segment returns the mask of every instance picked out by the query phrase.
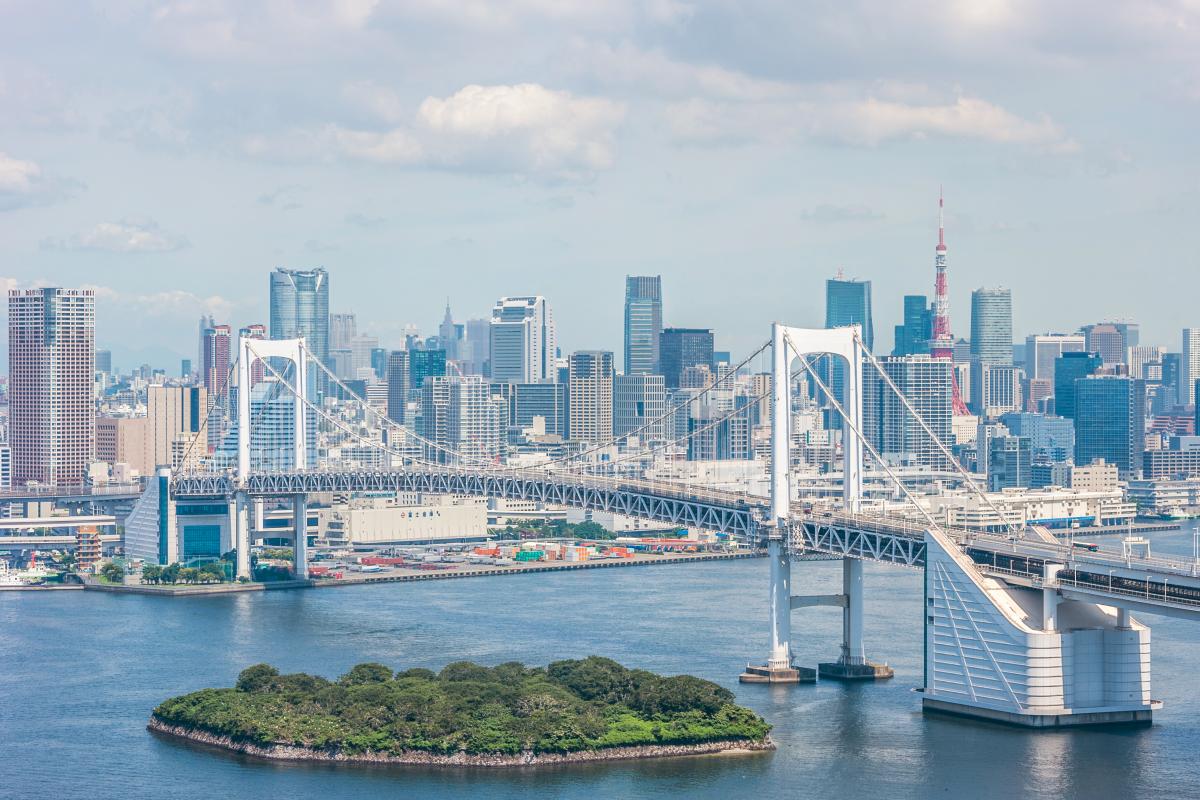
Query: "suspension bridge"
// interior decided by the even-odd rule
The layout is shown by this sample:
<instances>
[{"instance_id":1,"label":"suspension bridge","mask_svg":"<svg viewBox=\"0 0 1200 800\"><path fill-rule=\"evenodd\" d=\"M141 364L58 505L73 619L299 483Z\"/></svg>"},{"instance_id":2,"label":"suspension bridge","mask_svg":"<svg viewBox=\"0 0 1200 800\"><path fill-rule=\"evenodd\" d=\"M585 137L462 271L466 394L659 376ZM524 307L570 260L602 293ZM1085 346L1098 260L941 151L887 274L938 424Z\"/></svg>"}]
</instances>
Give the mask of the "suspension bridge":
<instances>
[{"instance_id":1,"label":"suspension bridge","mask_svg":"<svg viewBox=\"0 0 1200 800\"><path fill-rule=\"evenodd\" d=\"M746 409L737 406L693 430L621 453L619 440L594 443L528 467L506 464L489 455L450 448L393 421L361 398L309 352L303 340L241 339L231 372L237 370L237 387L252 387L252 366L262 365L266 383L236 394L236 409L212 408L208 452L184 456L182 470L162 470L131 515L126 527L151 526L166 560L179 553L178 515L199 508L219 525L223 542L237 552L237 574L250 577L250 512L265 499L290 499L295 510L295 573L307 578L307 506L309 495L404 492L519 500L618 514L725 534L766 549L769 561L766 663L749 665L742 677L745 682L794 683L821 678L867 680L891 677L891 669L868 658L864 646L865 604L863 561L924 570L925 622L924 709L1037 727L1149 722L1159 703L1150 697L1150 631L1131 611L1200 619L1200 579L1196 564L1140 554L1080 551L1040 530L1004 524L1001 532L956 529L930 516L864 434L862 376L875 373L983 503L992 503L865 347L858 327L806 329L774 324L770 340L687 402L714 391L758 357L770 357L770 387L750 399L769 406L771 435L770 486L766 496L646 478L644 467ZM804 502L793 494L791 460L794 383L801 375L818 388L842 421L842 495L839 502ZM836 658L813 669L794 664L791 649L793 611L814 606L841 607L844 637ZM807 596L793 592L793 566L813 556L843 561L843 590L835 595ZM863 497L864 462L868 454L908 503L909 513ZM840 392L832 391L815 365L817 357L842 361ZM343 404L317 403L311 396L316 377L340 389ZM255 430L265 424L287 433L285 448L256 445ZM621 438L628 442L679 411L677 406ZM288 402L251 402L260 387Z\"/></svg>"}]
</instances>

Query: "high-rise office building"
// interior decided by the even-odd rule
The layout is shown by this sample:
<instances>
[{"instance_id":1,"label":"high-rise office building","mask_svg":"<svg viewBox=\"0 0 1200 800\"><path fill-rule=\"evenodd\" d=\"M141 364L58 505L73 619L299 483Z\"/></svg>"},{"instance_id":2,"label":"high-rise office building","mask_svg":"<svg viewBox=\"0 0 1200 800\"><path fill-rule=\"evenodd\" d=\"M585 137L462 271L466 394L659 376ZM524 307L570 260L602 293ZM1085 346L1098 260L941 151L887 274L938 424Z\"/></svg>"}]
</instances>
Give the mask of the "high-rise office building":
<instances>
[{"instance_id":1,"label":"high-rise office building","mask_svg":"<svg viewBox=\"0 0 1200 800\"><path fill-rule=\"evenodd\" d=\"M330 353L329 277L325 269L297 270L279 268L270 274L270 338L278 339L304 338L308 351L329 369L333 368ZM320 395L325 393L328 381L319 368L310 368L310 391Z\"/></svg>"},{"instance_id":2,"label":"high-rise office building","mask_svg":"<svg viewBox=\"0 0 1200 800\"><path fill-rule=\"evenodd\" d=\"M613 433L613 354L606 351L577 351L569 357L568 366L569 372L568 395L569 412L568 417L569 437L574 440L595 443L611 440Z\"/></svg>"},{"instance_id":3,"label":"high-rise office building","mask_svg":"<svg viewBox=\"0 0 1200 800\"><path fill-rule=\"evenodd\" d=\"M1074 427L1071 419L1027 412L1014 412L1000 416L1000 422L1006 426L1013 435L1028 438L1031 443L1033 458L1038 461L1058 462L1067 461L1073 457L1074 449Z\"/></svg>"},{"instance_id":4,"label":"high-rise office building","mask_svg":"<svg viewBox=\"0 0 1200 800\"><path fill-rule=\"evenodd\" d=\"M1032 448L1031 440L1024 436L1009 435L991 438L987 443L987 469L988 487L990 491L997 492L1010 488L1028 488L1031 484Z\"/></svg>"},{"instance_id":5,"label":"high-rise office building","mask_svg":"<svg viewBox=\"0 0 1200 800\"><path fill-rule=\"evenodd\" d=\"M110 417L98 416L96 420L96 460L112 465L119 463L126 463L142 476L152 474L154 465L149 464L148 417Z\"/></svg>"},{"instance_id":6,"label":"high-rise office building","mask_svg":"<svg viewBox=\"0 0 1200 800\"><path fill-rule=\"evenodd\" d=\"M1053 386L1055 360L1065 352L1081 352L1085 350L1085 337L1080 334L1045 333L1026 336L1025 368L1030 380L1049 380Z\"/></svg>"},{"instance_id":7,"label":"high-rise office building","mask_svg":"<svg viewBox=\"0 0 1200 800\"><path fill-rule=\"evenodd\" d=\"M1180 387L1183 371L1183 358L1181 353L1166 352L1162 358L1161 382L1171 404L1179 402Z\"/></svg>"},{"instance_id":8,"label":"high-rise office building","mask_svg":"<svg viewBox=\"0 0 1200 800\"><path fill-rule=\"evenodd\" d=\"M208 451L206 423L208 418L208 392L204 386L152 386L147 388L147 472L164 466L176 469L194 466Z\"/></svg>"},{"instance_id":9,"label":"high-rise office building","mask_svg":"<svg viewBox=\"0 0 1200 800\"><path fill-rule=\"evenodd\" d=\"M1013 363L1012 312L1011 291L1006 288L979 288L971 293L971 335L970 340L972 359L986 364L1009 365Z\"/></svg>"},{"instance_id":10,"label":"high-rise office building","mask_svg":"<svg viewBox=\"0 0 1200 800\"><path fill-rule=\"evenodd\" d=\"M1196 402L1195 385L1200 376L1200 327L1194 328L1184 328L1182 332L1182 346L1178 384L1178 397L1180 405L1189 405Z\"/></svg>"},{"instance_id":11,"label":"high-rise office building","mask_svg":"<svg viewBox=\"0 0 1200 800\"><path fill-rule=\"evenodd\" d=\"M437 446L427 448L426 458L442 463L454 463L460 455L466 465L497 461L504 453L503 432L507 415L506 402L500 397L493 396L489 384L480 376L432 376L424 384L421 395L421 415L420 434Z\"/></svg>"},{"instance_id":12,"label":"high-rise office building","mask_svg":"<svg viewBox=\"0 0 1200 800\"><path fill-rule=\"evenodd\" d=\"M1095 374L1102 365L1102 359L1098 354L1089 352L1065 352L1055 361L1054 406L1055 413L1059 416L1073 419L1076 407L1075 398L1076 381Z\"/></svg>"},{"instance_id":13,"label":"high-rise office building","mask_svg":"<svg viewBox=\"0 0 1200 800\"><path fill-rule=\"evenodd\" d=\"M927 466L937 469L949 468L948 460L901 400L873 369L864 372L863 388L864 434L885 459L897 464ZM952 364L949 360L928 355L901 356L880 359L882 368L942 442L951 441L953 436L953 391Z\"/></svg>"},{"instance_id":14,"label":"high-rise office building","mask_svg":"<svg viewBox=\"0 0 1200 800\"><path fill-rule=\"evenodd\" d=\"M837 277L826 280L826 307L825 328L834 328L857 324L861 326L863 340L868 350L873 350L873 331L871 297L871 282L845 279L839 270Z\"/></svg>"},{"instance_id":15,"label":"high-rise office building","mask_svg":"<svg viewBox=\"0 0 1200 800\"><path fill-rule=\"evenodd\" d=\"M12 483L18 487L33 482L50 485L80 485L95 454L95 408L93 399L95 364L95 306L93 290L53 288L9 290L8 301L9 325L9 443L12 448Z\"/></svg>"},{"instance_id":16,"label":"high-rise office building","mask_svg":"<svg viewBox=\"0 0 1200 800\"><path fill-rule=\"evenodd\" d=\"M239 331L239 338L243 339L262 340L267 338L267 329L265 325L260 323L255 323L242 327ZM263 381L265 377L265 368L261 359L254 359L250 371L251 388Z\"/></svg>"},{"instance_id":17,"label":"high-rise office building","mask_svg":"<svg viewBox=\"0 0 1200 800\"><path fill-rule=\"evenodd\" d=\"M414 392L421 390L426 380L431 377L438 377L447 375L446 362L446 351L441 349L435 350L418 350L409 350L409 374L410 390Z\"/></svg>"},{"instance_id":18,"label":"high-rise office building","mask_svg":"<svg viewBox=\"0 0 1200 800\"><path fill-rule=\"evenodd\" d=\"M101 373L110 374L113 372L111 351L107 350L97 350L95 360L95 371Z\"/></svg>"},{"instance_id":19,"label":"high-rise office building","mask_svg":"<svg viewBox=\"0 0 1200 800\"><path fill-rule=\"evenodd\" d=\"M988 417L995 417L1009 412L1021 410L1021 370L1010 364L992 363L976 360L971 362L970 392L972 412L978 415Z\"/></svg>"},{"instance_id":20,"label":"high-rise office building","mask_svg":"<svg viewBox=\"0 0 1200 800\"><path fill-rule=\"evenodd\" d=\"M358 335L356 315L352 313L335 313L330 315L329 324L329 346L330 350L349 349L354 338Z\"/></svg>"},{"instance_id":21,"label":"high-rise office building","mask_svg":"<svg viewBox=\"0 0 1200 800\"><path fill-rule=\"evenodd\" d=\"M1125 376L1105 375L1094 375L1076 380L1074 401L1075 437L1075 464L1083 467L1098 459L1117 466L1120 477L1124 480L1137 477L1142 465L1145 437L1145 387L1143 381Z\"/></svg>"},{"instance_id":22,"label":"high-rise office building","mask_svg":"<svg viewBox=\"0 0 1200 800\"><path fill-rule=\"evenodd\" d=\"M190 380L193 376L193 363L191 359L181 359L180 366L180 377L185 380Z\"/></svg>"},{"instance_id":23,"label":"high-rise office building","mask_svg":"<svg viewBox=\"0 0 1200 800\"><path fill-rule=\"evenodd\" d=\"M230 325L212 325L205 329L202 343L201 382L211 398L222 400L228 396L231 380L230 370L232 346Z\"/></svg>"},{"instance_id":24,"label":"high-rise office building","mask_svg":"<svg viewBox=\"0 0 1200 800\"><path fill-rule=\"evenodd\" d=\"M1081 329L1085 337L1087 351L1099 354L1105 367L1125 363L1128 346L1126 340L1128 325L1104 322L1085 326Z\"/></svg>"},{"instance_id":25,"label":"high-rise office building","mask_svg":"<svg viewBox=\"0 0 1200 800\"><path fill-rule=\"evenodd\" d=\"M490 336L491 324L490 319L470 319L464 325L464 337L458 346L458 357L461 368L464 374L474 374L484 376L490 376Z\"/></svg>"},{"instance_id":26,"label":"high-rise office building","mask_svg":"<svg viewBox=\"0 0 1200 800\"><path fill-rule=\"evenodd\" d=\"M387 414L389 419L398 424L404 424L406 420L406 408L410 391L409 352L404 350L392 350L388 357L386 378L387 384Z\"/></svg>"},{"instance_id":27,"label":"high-rise office building","mask_svg":"<svg viewBox=\"0 0 1200 800\"><path fill-rule=\"evenodd\" d=\"M711 329L681 328L665 328L662 332L660 340L660 366L667 389L680 388L684 370L690 367L705 365L711 369L713 359L714 339Z\"/></svg>"},{"instance_id":28,"label":"high-rise office building","mask_svg":"<svg viewBox=\"0 0 1200 800\"><path fill-rule=\"evenodd\" d=\"M543 420L545 434L565 438L567 434L567 383L548 383L546 384L492 384L492 395L507 397L509 407L508 424L517 429L528 429L534 426L536 416Z\"/></svg>"},{"instance_id":29,"label":"high-rise office building","mask_svg":"<svg viewBox=\"0 0 1200 800\"><path fill-rule=\"evenodd\" d=\"M626 375L643 374L658 374L660 338L662 327L662 301L661 276L627 276L624 311L624 371Z\"/></svg>"},{"instance_id":30,"label":"high-rise office building","mask_svg":"<svg viewBox=\"0 0 1200 800\"><path fill-rule=\"evenodd\" d=\"M929 353L932 334L933 311L925 295L906 295L903 299L903 324L895 326L895 339L892 355L901 356Z\"/></svg>"},{"instance_id":31,"label":"high-rise office building","mask_svg":"<svg viewBox=\"0 0 1200 800\"><path fill-rule=\"evenodd\" d=\"M1162 359L1166 352L1165 348L1160 346L1137 345L1128 347L1127 361L1128 372L1131 377L1149 381L1147 373L1147 365L1154 364L1161 365ZM1161 375L1155 382L1161 381Z\"/></svg>"},{"instance_id":32,"label":"high-rise office building","mask_svg":"<svg viewBox=\"0 0 1200 800\"><path fill-rule=\"evenodd\" d=\"M545 298L541 296L503 297L494 305L490 325L490 370L492 381L518 383L551 383L557 380L556 363L557 353L556 332L552 312Z\"/></svg>"},{"instance_id":33,"label":"high-rise office building","mask_svg":"<svg viewBox=\"0 0 1200 800\"><path fill-rule=\"evenodd\" d=\"M670 419L664 418L667 410L665 382L661 375L636 374L615 376L613 386L613 434L617 437L627 437L635 433L640 442L662 442L671 438Z\"/></svg>"}]
</instances>

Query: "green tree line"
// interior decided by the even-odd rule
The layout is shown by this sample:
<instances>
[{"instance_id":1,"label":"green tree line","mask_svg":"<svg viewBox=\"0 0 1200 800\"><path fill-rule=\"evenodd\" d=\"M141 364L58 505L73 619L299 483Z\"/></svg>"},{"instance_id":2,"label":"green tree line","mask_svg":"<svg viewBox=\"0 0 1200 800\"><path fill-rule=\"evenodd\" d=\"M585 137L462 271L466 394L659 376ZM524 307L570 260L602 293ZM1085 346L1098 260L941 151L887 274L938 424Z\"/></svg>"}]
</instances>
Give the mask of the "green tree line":
<instances>
[{"instance_id":1,"label":"green tree line","mask_svg":"<svg viewBox=\"0 0 1200 800\"><path fill-rule=\"evenodd\" d=\"M167 700L155 709L154 716L164 722L266 746L277 743L343 753L424 751L436 754L516 754L522 752L560 753L625 746L764 740L771 728L755 712L735 704L732 693L715 683L686 675L666 677L643 670L627 668L609 659L594 656L580 660L557 661L544 668L530 668L514 661L490 668L466 661L451 663L437 673L422 668L395 673L382 663L359 664L335 681L302 673L283 675L270 665L258 664L242 671L234 688L208 689Z\"/></svg>"}]
</instances>

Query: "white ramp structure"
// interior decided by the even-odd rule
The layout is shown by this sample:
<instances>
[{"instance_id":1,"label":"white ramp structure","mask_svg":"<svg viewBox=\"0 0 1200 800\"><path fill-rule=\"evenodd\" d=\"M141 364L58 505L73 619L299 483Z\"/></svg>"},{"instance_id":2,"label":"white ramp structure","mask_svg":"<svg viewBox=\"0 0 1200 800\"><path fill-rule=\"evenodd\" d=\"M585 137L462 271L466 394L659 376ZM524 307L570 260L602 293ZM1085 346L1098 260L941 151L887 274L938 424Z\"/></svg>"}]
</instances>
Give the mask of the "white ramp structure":
<instances>
[{"instance_id":1,"label":"white ramp structure","mask_svg":"<svg viewBox=\"0 0 1200 800\"><path fill-rule=\"evenodd\" d=\"M1080 601L1063 601L1055 578L1061 565L1046 565L1041 588L1016 587L983 575L957 545L938 532L930 531L926 536L925 710L993 720L1029 727L1055 727L1097 724L1151 723L1152 711L1162 706L1150 698L1150 630L1132 619L1126 610Z\"/></svg>"},{"instance_id":2,"label":"white ramp structure","mask_svg":"<svg viewBox=\"0 0 1200 800\"><path fill-rule=\"evenodd\" d=\"M891 677L891 668L867 661L863 644L863 589L861 560L844 558L842 594L810 597L791 595L791 557L788 544L791 515L790 451L792 420L791 369L794 360L814 355L831 355L844 361L842 386L846 421L843 434L843 501L846 512L857 513L862 499L863 463L861 378L863 359L860 329L857 325L831 329L802 329L775 323L772 329L772 408L771 508L768 537L768 554L770 561L770 652L766 666L749 665L739 680L750 683L792 683L816 680L817 671L792 664L790 618L792 609L822 605L839 606L843 611L843 643L838 661L820 664L820 676L836 679L871 679Z\"/></svg>"}]
</instances>

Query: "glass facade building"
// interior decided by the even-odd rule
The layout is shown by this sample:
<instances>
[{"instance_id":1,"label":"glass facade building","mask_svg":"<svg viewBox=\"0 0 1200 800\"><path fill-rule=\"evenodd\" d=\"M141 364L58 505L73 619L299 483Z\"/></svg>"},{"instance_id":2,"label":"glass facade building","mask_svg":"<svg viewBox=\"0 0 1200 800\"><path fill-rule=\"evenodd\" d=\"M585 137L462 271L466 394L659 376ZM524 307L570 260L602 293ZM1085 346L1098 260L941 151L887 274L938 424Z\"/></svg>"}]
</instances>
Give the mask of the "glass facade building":
<instances>
[{"instance_id":1,"label":"glass facade building","mask_svg":"<svg viewBox=\"0 0 1200 800\"><path fill-rule=\"evenodd\" d=\"M662 326L662 303L661 276L627 276L624 312L624 371L626 375L659 373L659 351Z\"/></svg>"},{"instance_id":2,"label":"glass facade building","mask_svg":"<svg viewBox=\"0 0 1200 800\"><path fill-rule=\"evenodd\" d=\"M866 437L886 460L899 465L927 466L936 469L949 469L949 461L897 396L874 370L863 371L863 430ZM880 365L942 442L953 441L952 404L952 363L944 359L935 359L928 355L881 358Z\"/></svg>"},{"instance_id":3,"label":"glass facade building","mask_svg":"<svg viewBox=\"0 0 1200 800\"><path fill-rule=\"evenodd\" d=\"M1124 376L1095 375L1076 380L1074 397L1075 427L1075 465L1087 465L1098 459L1116 465L1120 478L1124 480L1137 477L1142 466L1145 434L1145 381Z\"/></svg>"},{"instance_id":4,"label":"glass facade building","mask_svg":"<svg viewBox=\"0 0 1200 800\"><path fill-rule=\"evenodd\" d=\"M1055 360L1054 383L1055 411L1059 416L1074 419L1076 406L1075 399L1075 391L1076 381L1094 374L1099 370L1103 362L1099 354L1084 352L1065 352Z\"/></svg>"},{"instance_id":5,"label":"glass facade building","mask_svg":"<svg viewBox=\"0 0 1200 800\"><path fill-rule=\"evenodd\" d=\"M329 279L325 269L297 270L279 268L270 274L270 314L269 323L271 339L304 338L309 351L332 371L330 351ZM311 368L309 393L325 394L327 380L319 368Z\"/></svg>"},{"instance_id":6,"label":"glass facade building","mask_svg":"<svg viewBox=\"0 0 1200 800\"><path fill-rule=\"evenodd\" d=\"M713 360L714 339L712 329L678 328L667 328L662 331L660 339L660 365L666 388L675 390L681 386L681 379L685 369L702 365L711 368Z\"/></svg>"},{"instance_id":7,"label":"glass facade building","mask_svg":"<svg viewBox=\"0 0 1200 800\"><path fill-rule=\"evenodd\" d=\"M970 341L972 360L988 364L1011 365L1013 361L1012 312L1011 290L1005 288L980 288L972 292L971 312L971 332Z\"/></svg>"},{"instance_id":8,"label":"glass facade building","mask_svg":"<svg viewBox=\"0 0 1200 800\"><path fill-rule=\"evenodd\" d=\"M838 277L826 280L826 311L825 328L833 328L856 324L861 325L864 342L869 350L873 350L873 331L871 297L871 282L851 280Z\"/></svg>"},{"instance_id":9,"label":"glass facade building","mask_svg":"<svg viewBox=\"0 0 1200 800\"><path fill-rule=\"evenodd\" d=\"M906 295L903 299L903 324L895 326L895 340L892 355L901 356L929 353L932 336L932 310L925 295Z\"/></svg>"},{"instance_id":10,"label":"glass facade building","mask_svg":"<svg viewBox=\"0 0 1200 800\"><path fill-rule=\"evenodd\" d=\"M649 426L637 434L640 441L645 442L651 441L660 442L670 438L671 422L670 418L660 419L667 413L665 380L661 375L640 375L619 375L614 379L613 432L616 437L626 437L645 426Z\"/></svg>"}]
</instances>

